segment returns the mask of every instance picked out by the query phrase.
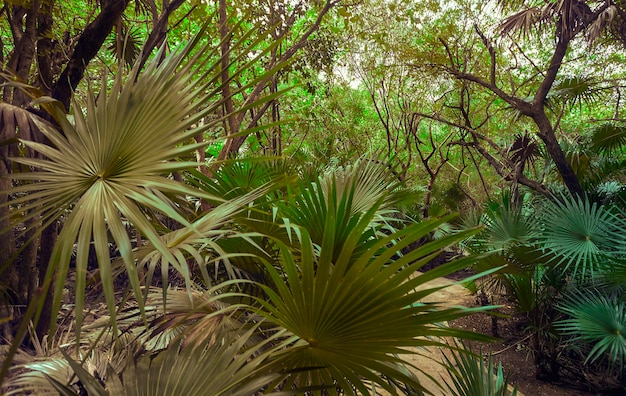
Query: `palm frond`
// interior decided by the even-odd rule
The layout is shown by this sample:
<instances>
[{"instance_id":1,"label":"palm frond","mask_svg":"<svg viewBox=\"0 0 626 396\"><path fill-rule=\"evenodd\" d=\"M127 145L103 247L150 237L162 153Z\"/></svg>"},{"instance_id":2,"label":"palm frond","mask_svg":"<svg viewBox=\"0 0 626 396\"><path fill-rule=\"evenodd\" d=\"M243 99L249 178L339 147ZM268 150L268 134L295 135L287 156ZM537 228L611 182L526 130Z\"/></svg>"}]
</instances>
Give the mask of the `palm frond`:
<instances>
[{"instance_id":1,"label":"palm frond","mask_svg":"<svg viewBox=\"0 0 626 396\"><path fill-rule=\"evenodd\" d=\"M74 384L68 384L57 376L52 361L45 367L34 367L31 376L24 376L21 391L27 390L26 380L35 378L39 383L45 377L49 382L47 387L41 384L35 388L39 394L76 394L78 390L85 389L91 395L143 395L147 396L174 395L202 395L207 394L248 396L260 390L270 382L282 376L269 370L269 357L279 348L283 346L279 343L272 345L279 333L260 342L248 343L258 329L256 325L245 331L216 328L211 337L205 337L203 342L184 347L182 339L175 340L166 350L155 353L144 354L135 361L131 358L121 372L116 372L111 366L103 379L63 351L63 359L58 359L57 365L67 371L66 375L74 374Z\"/></svg>"},{"instance_id":2,"label":"palm frond","mask_svg":"<svg viewBox=\"0 0 626 396\"><path fill-rule=\"evenodd\" d=\"M540 157L539 145L535 139L527 132L524 134L516 134L515 139L508 151L510 157L513 162L522 164L522 168L521 170L523 173L524 166L528 161L532 161Z\"/></svg>"},{"instance_id":3,"label":"palm frond","mask_svg":"<svg viewBox=\"0 0 626 396\"><path fill-rule=\"evenodd\" d=\"M500 25L500 29L504 34L521 32L525 37L534 32L541 34L547 32L548 29L555 28L559 31L575 31L585 27L583 24L587 22L592 11L586 3L581 1L563 0L558 0L554 1L545 1L543 6L534 6L528 7L523 3L518 5L520 5L526 8L506 18ZM518 4L516 1L512 4Z\"/></svg>"},{"instance_id":4,"label":"palm frond","mask_svg":"<svg viewBox=\"0 0 626 396\"><path fill-rule=\"evenodd\" d=\"M585 146L574 143L572 144L565 144L564 150L566 158L577 176L582 181L593 180L598 175L599 171L592 155Z\"/></svg>"},{"instance_id":5,"label":"palm frond","mask_svg":"<svg viewBox=\"0 0 626 396\"><path fill-rule=\"evenodd\" d=\"M615 123L605 123L593 129L592 134L592 143L591 148L599 152L609 154L620 152L626 145L626 126Z\"/></svg>"},{"instance_id":6,"label":"palm frond","mask_svg":"<svg viewBox=\"0 0 626 396\"><path fill-rule=\"evenodd\" d=\"M140 75L139 64L135 64L125 84L121 72L116 76L109 95L105 97L106 85L103 77L102 96L96 102L96 94L90 89L86 97L85 111L76 96L72 101L73 123L66 117L63 107L56 103L46 103L63 131L41 124L40 128L51 143L46 145L22 139L25 146L41 154L46 159L30 158L13 158L14 162L35 168L35 172L12 174L13 179L21 184L11 191L22 196L10 202L19 206L29 219L41 215L45 226L63 215L66 219L53 252L46 276L50 280L55 273L57 278L52 311L58 312L63 287L72 253L76 250L77 291L76 295L77 327L80 328L89 251L92 244L95 248L104 294L113 321L116 305L108 240L114 241L125 266L134 294L142 309L140 282L126 225L130 224L149 241L155 251L169 264L181 263L180 249L173 253L171 244L184 242L193 234L200 235L208 223L215 224L215 217L209 217L193 223L187 220L180 208L169 196L193 196L215 201L220 199L169 178L169 174L197 166L197 163L183 159L206 143L194 143L193 138L236 114L275 97L265 97L254 103L249 103L208 123L197 122L217 111L222 105L219 77L220 61L210 63L216 49L210 43L200 46L203 31L179 51L169 54L161 61L161 56L155 57ZM146 208L184 225L185 229L164 237L145 217ZM239 88L240 93L277 71L282 65L278 66ZM234 63L246 57L245 68L258 61L260 55L251 60L244 54L233 58ZM182 264L177 267L188 281L190 275ZM272 45L260 51L261 55L272 49ZM223 210L232 214L233 206ZM233 74L242 73L237 68Z\"/></svg>"},{"instance_id":7,"label":"palm frond","mask_svg":"<svg viewBox=\"0 0 626 396\"><path fill-rule=\"evenodd\" d=\"M562 200L547 206L544 210L543 217L545 228L540 239L540 245L546 254L553 254L552 264L562 266L566 269L571 269L575 274L585 276L591 275L610 264L613 260L618 259L626 254L626 237L623 231L626 227L623 215L618 215L618 208L607 205L600 205L591 202L587 199L575 198L564 196Z\"/></svg>"},{"instance_id":8,"label":"palm frond","mask_svg":"<svg viewBox=\"0 0 626 396\"><path fill-rule=\"evenodd\" d=\"M12 138L17 143L17 138L29 140L34 140L38 138L40 134L37 124L49 124L48 122L29 111L19 107L4 102L0 102L0 135L2 144L9 144ZM17 151L11 155L18 155ZM0 72L0 77L5 77ZM37 123L33 120L37 118Z\"/></svg>"},{"instance_id":9,"label":"palm frond","mask_svg":"<svg viewBox=\"0 0 626 396\"><path fill-rule=\"evenodd\" d=\"M291 235L292 229L297 233L298 226L306 228L312 240L317 246L321 246L324 239L328 237L326 226L330 221L335 228L333 234L335 251L333 257L337 256L342 246L363 214L372 207L376 207L376 211L370 223L361 236L359 249L367 249L368 241L382 234L381 228L393 229L393 223L399 221L393 215L395 211L394 206L406 199L406 190L402 189L397 181L390 177L388 170L373 162L359 162L352 166L339 169L335 172L327 174L317 179L301 182L297 190L292 192L289 203L277 203L279 216L283 218L287 232Z\"/></svg>"},{"instance_id":10,"label":"palm frond","mask_svg":"<svg viewBox=\"0 0 626 396\"><path fill-rule=\"evenodd\" d=\"M123 18L118 26L116 26L115 33L111 43L107 49L113 54L120 63L123 61L127 66L131 67L136 61L141 49L142 39L138 30L130 28L126 20Z\"/></svg>"},{"instance_id":11,"label":"palm frond","mask_svg":"<svg viewBox=\"0 0 626 396\"><path fill-rule=\"evenodd\" d=\"M485 226L484 230L478 237L483 239L482 245L489 250L501 250L508 251L512 249L516 246L523 245L530 246L538 235L539 231L535 220L523 213L522 209L513 206L508 195L504 195L501 202L496 202L489 204L482 220Z\"/></svg>"},{"instance_id":12,"label":"palm frond","mask_svg":"<svg viewBox=\"0 0 626 396\"><path fill-rule=\"evenodd\" d=\"M520 32L525 37L529 36L539 23L540 28L544 26L546 17L542 8L536 7L531 7L518 12L506 18L499 26L500 30L505 34Z\"/></svg>"},{"instance_id":13,"label":"palm frond","mask_svg":"<svg viewBox=\"0 0 626 396\"><path fill-rule=\"evenodd\" d=\"M129 365L118 377L112 373L107 380L106 389L112 395L120 394L141 396L174 395L205 395L208 391L215 395L233 395L248 396L259 391L271 381L281 377L281 374L267 370L269 357L274 352L276 347L268 347L272 339L246 347L248 340L254 335L255 327L244 333L232 332L216 333L211 341L183 348L178 342L154 356L143 356L134 364Z\"/></svg>"},{"instance_id":14,"label":"palm frond","mask_svg":"<svg viewBox=\"0 0 626 396\"><path fill-rule=\"evenodd\" d=\"M336 387L348 393L357 391L367 395L369 384L373 383L390 392L396 392L382 377L393 378L420 390L424 388L400 369L401 359L395 355L411 353L404 348L428 346L445 346L437 337L442 336L481 337L449 328L440 323L469 314L472 310L459 307L447 307L434 303L420 303L421 299L439 289L422 287L430 280L466 267L474 259L463 259L448 263L420 275L415 275L415 271L425 264L444 247L467 236L468 232L450 236L427 244L397 259L397 253L412 242L429 234L450 218L426 220L376 240L366 249L360 249L363 233L368 227L381 203L382 199L352 224L339 246L335 234L340 231L337 216L326 216L323 238L316 247L306 227L300 227L298 255L293 255L293 249L281 243L280 271L271 265L266 265L275 285L275 289L264 287L268 298L258 300L264 308L258 312L296 336L297 340L276 360L283 371L292 373L292 380L300 386L325 387L330 394L336 394ZM335 213L341 204L332 198L328 203L328 213Z\"/></svg>"},{"instance_id":15,"label":"palm frond","mask_svg":"<svg viewBox=\"0 0 626 396\"><path fill-rule=\"evenodd\" d=\"M587 356L585 363L592 363L602 359L606 360L611 368L617 368L621 370L626 359L626 302L623 293L612 293L608 295L597 290L589 288L572 293L556 308L570 317L556 323L556 327L565 335L571 336L570 343L580 342L593 345Z\"/></svg>"},{"instance_id":16,"label":"palm frond","mask_svg":"<svg viewBox=\"0 0 626 396\"><path fill-rule=\"evenodd\" d=\"M585 32L588 41L592 43L599 39L605 32L608 26L612 24L618 14L618 8L614 5L610 5L598 15L596 19L588 26Z\"/></svg>"},{"instance_id":17,"label":"palm frond","mask_svg":"<svg viewBox=\"0 0 626 396\"><path fill-rule=\"evenodd\" d=\"M583 105L581 104L591 105L595 104L600 97L600 91L596 89L597 83L591 76L565 76L561 77L556 81L548 95L548 98L573 105Z\"/></svg>"},{"instance_id":18,"label":"palm frond","mask_svg":"<svg viewBox=\"0 0 626 396\"><path fill-rule=\"evenodd\" d=\"M148 267L146 282L151 283L154 272L160 269L162 282L167 284L169 267L175 268L178 274L183 276L185 282L189 287L192 283L193 270L201 271L208 286L211 284L207 271L210 256L212 261L228 261L230 256L248 256L245 250L229 252L222 249L219 240L234 238L247 242L251 240L252 236L240 233L225 226L243 211L250 210L249 205L265 195L276 186L269 185L263 186L241 196L222 203L200 217L189 226L185 226L161 236L161 242L164 248L154 245L151 241L134 251L133 255L138 261L140 267ZM263 254L263 250L257 249L258 254ZM194 264L188 264L189 260Z\"/></svg>"},{"instance_id":19,"label":"palm frond","mask_svg":"<svg viewBox=\"0 0 626 396\"><path fill-rule=\"evenodd\" d=\"M477 356L472 350L461 343L462 349L451 351L452 357L444 353L443 356L446 363L446 369L451 375L451 383L445 382L451 396L517 396L517 386L510 391L509 390L508 378L504 376L502 365L503 364L499 363L496 370L494 364L494 360L491 354L487 355L486 359L483 359L482 350Z\"/></svg>"}]
</instances>

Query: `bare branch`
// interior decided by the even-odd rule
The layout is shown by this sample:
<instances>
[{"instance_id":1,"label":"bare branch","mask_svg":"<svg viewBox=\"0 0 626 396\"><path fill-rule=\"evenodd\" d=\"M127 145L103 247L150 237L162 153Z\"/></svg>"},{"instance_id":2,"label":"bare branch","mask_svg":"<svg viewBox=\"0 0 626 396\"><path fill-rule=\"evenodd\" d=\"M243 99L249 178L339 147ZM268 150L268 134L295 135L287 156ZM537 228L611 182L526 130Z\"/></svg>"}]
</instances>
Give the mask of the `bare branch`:
<instances>
[{"instance_id":1,"label":"bare branch","mask_svg":"<svg viewBox=\"0 0 626 396\"><path fill-rule=\"evenodd\" d=\"M494 49L491 43L479 28L477 24L474 24L474 28L477 33L480 37L483 43L488 50L490 55L490 84L496 88L496 54Z\"/></svg>"}]
</instances>

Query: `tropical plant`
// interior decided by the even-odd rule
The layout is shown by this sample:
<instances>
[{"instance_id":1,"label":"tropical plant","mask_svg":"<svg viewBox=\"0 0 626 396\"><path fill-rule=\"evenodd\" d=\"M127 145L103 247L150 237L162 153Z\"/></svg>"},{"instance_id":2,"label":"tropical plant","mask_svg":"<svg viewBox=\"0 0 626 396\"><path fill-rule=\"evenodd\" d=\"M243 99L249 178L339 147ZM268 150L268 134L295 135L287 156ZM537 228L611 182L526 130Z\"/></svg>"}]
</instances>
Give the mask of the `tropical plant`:
<instances>
[{"instance_id":1,"label":"tropical plant","mask_svg":"<svg viewBox=\"0 0 626 396\"><path fill-rule=\"evenodd\" d=\"M568 317L556 323L556 327L564 336L568 336L566 343L571 346L576 347L586 344L592 347L587 353L585 364L600 361L608 365L609 369L620 374L626 359L626 301L623 288L612 290L592 288L584 288L585 292L579 291L570 292L556 308Z\"/></svg>"},{"instance_id":2,"label":"tropical plant","mask_svg":"<svg viewBox=\"0 0 626 396\"><path fill-rule=\"evenodd\" d=\"M258 286L266 293L261 297L232 290L231 285L242 280L230 280L189 300L186 292L151 292L145 310L151 324L148 332L142 336L142 315L136 307L128 315L119 313L116 318L121 334L134 334L148 352L139 354L136 363L130 354L121 369L97 371L104 382L96 381L95 371L90 376L75 360L78 356L65 356L65 371L78 375L80 386L89 387L97 394L116 391L131 392L157 372L166 373L154 386L159 387L167 382L207 387L203 374L188 382L180 379L180 369L189 369L190 361L201 361L227 371L227 377L215 381L233 379L224 386L233 390L240 386L247 391L258 385L267 390L277 388L287 392L322 391L332 394L369 394L374 386L397 395L397 386L419 390L424 389L406 367L401 355L420 352L415 347L449 347L439 338L448 336L484 340L489 337L449 328L443 322L489 308L471 309L447 306L444 302L424 303L420 301L442 287L428 287L427 282L468 266L475 259L470 257L451 262L421 274L414 273L447 246L476 231L449 235L423 245L409 253L400 253L406 246L430 234L452 217L432 219L403 228L381 231L386 224L377 220L392 191L383 189L374 203L352 207L351 203L360 202L371 194L371 188L364 188L367 180L377 187L379 179L328 175L301 191L301 195L315 195L320 199L298 198L311 206L324 206L324 232L318 244L312 240L305 221L301 226L276 216L277 223L291 235L292 243L286 243L281 235L273 240L279 254L275 261L271 256L259 256L272 281ZM262 318L264 323L252 326L243 351L243 338L235 343L218 329L246 329L245 322ZM170 348L150 358L158 336ZM109 342L115 342L116 329L109 326ZM241 382L238 373L250 374L250 382ZM45 372L46 365L39 365L32 368ZM58 380L52 384L60 391L62 382ZM23 385L34 374L30 374L20 380ZM215 326L228 320L229 326ZM266 346L259 349L249 343Z\"/></svg>"},{"instance_id":3,"label":"tropical plant","mask_svg":"<svg viewBox=\"0 0 626 396\"><path fill-rule=\"evenodd\" d=\"M95 371L93 359L80 362L63 349L59 349L62 357L22 365L23 369L29 370L10 382L7 395L30 393L41 395L50 394L75 395L84 392L90 395L206 395L208 390L213 395L235 395L248 396L264 388L271 381L282 376L268 368L268 359L284 344L273 342L277 336L261 339L257 335L258 323L245 330L219 325L211 329L211 336L194 343L185 345L183 338L174 339L166 348L155 352L142 352L136 359L130 354L113 365L111 360L101 362L107 365L103 371Z\"/></svg>"},{"instance_id":4,"label":"tropical plant","mask_svg":"<svg viewBox=\"0 0 626 396\"><path fill-rule=\"evenodd\" d=\"M451 376L451 383L445 382L451 396L517 396L517 386L509 390L508 378L504 376L502 365L500 362L495 371L493 357L490 353L485 358L480 350L477 355L465 343L459 343L463 349L450 351L451 357L444 353L443 356L446 363L446 367Z\"/></svg>"},{"instance_id":5,"label":"tropical plant","mask_svg":"<svg viewBox=\"0 0 626 396\"><path fill-rule=\"evenodd\" d=\"M550 265L559 266L565 271L573 272L573 276L589 276L610 266L612 262L626 255L626 237L623 232L626 226L624 215L615 207L611 205L600 205L587 199L579 197L563 197L544 207L542 216L545 228L538 241L540 247L547 256L551 256L547 260Z\"/></svg>"},{"instance_id":6,"label":"tropical plant","mask_svg":"<svg viewBox=\"0 0 626 396\"><path fill-rule=\"evenodd\" d=\"M352 395L356 391L367 395L372 383L390 392L395 392L384 376L404 382L416 389L424 389L401 368L403 361L398 355L412 353L406 348L428 346L447 347L437 337L449 336L486 338L447 327L440 323L469 314L475 310L432 303L420 303L421 299L439 289L425 286L426 282L466 267L473 258L454 261L418 275L414 272L439 253L440 249L468 235L467 233L449 236L426 244L400 257L397 253L411 243L429 234L449 218L428 220L381 236L370 230L384 196L348 222L344 220L348 215L346 205L354 199L357 189L347 188L340 194L336 180L331 179L328 199L322 202L315 200L307 201L314 206L326 206L322 239L315 243L306 224L293 229L299 240L298 255L286 244L280 244L280 266L266 265L277 288L263 287L269 298L259 299L262 309L258 312L296 336L295 343L276 358L282 371L292 373L288 383L313 389L325 388L330 394L338 394L336 387ZM312 188L310 194L318 194Z\"/></svg>"},{"instance_id":7,"label":"tropical plant","mask_svg":"<svg viewBox=\"0 0 626 396\"><path fill-rule=\"evenodd\" d=\"M108 96L104 77L99 101L93 91L88 92L84 110L78 97L72 100L73 122L58 102L40 99L61 127L60 131L43 124L39 125L50 145L21 139L23 145L41 154L45 158L12 158L16 162L35 170L11 174L17 186L9 191L16 197L8 203L23 215L21 221L40 218L44 227L63 219L63 226L47 267L41 293L32 300L21 322L11 352L4 363L1 378L5 374L14 352L25 335L30 320L38 321L49 289L55 279L50 324L54 329L70 261L76 266L76 330L80 331L84 304L88 259L93 245L99 268L99 276L114 327L117 303L113 283L113 272L108 241L113 241L124 267L140 310L143 310L141 281L135 259L148 264L150 274L159 266L165 280L170 264L191 285L191 273L186 257L190 255L202 262L198 247L225 232L216 229L263 192L226 202L169 177L171 173L198 166L197 162L185 160L194 150L202 148L207 143L195 143L193 137L213 128L231 116L279 96L279 92L205 123L197 122L216 112L224 102L220 97L219 62L211 63L210 59L217 50L210 41L204 44L202 31L185 46L166 56L164 47L141 73L137 63L125 84L121 73L117 74ZM185 195L222 202L222 206L194 220L185 201ZM180 223L183 228L167 233L155 225L160 215ZM129 227L146 239L150 247L134 253ZM246 56L244 67L248 67L279 42L259 51L252 60L245 55L234 57L233 63ZM249 42L243 54L258 48L259 38ZM266 78L279 69L278 65L260 78ZM245 84L240 91L250 88Z\"/></svg>"}]
</instances>

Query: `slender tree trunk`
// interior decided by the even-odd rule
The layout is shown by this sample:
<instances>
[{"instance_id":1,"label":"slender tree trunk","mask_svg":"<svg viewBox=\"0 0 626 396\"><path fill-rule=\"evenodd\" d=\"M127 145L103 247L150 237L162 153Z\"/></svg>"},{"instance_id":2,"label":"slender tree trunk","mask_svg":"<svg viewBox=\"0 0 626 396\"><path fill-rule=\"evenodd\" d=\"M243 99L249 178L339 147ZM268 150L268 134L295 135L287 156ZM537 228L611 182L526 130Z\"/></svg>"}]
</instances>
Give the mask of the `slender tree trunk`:
<instances>
[{"instance_id":1,"label":"slender tree trunk","mask_svg":"<svg viewBox=\"0 0 626 396\"><path fill-rule=\"evenodd\" d=\"M51 95L53 82L52 57L54 50L52 39L52 26L53 22L52 17L52 11L54 7L55 0L47 0L42 3L41 11L37 17L37 38L36 55L38 75L38 79L37 84L46 95Z\"/></svg>"},{"instance_id":2,"label":"slender tree trunk","mask_svg":"<svg viewBox=\"0 0 626 396\"><path fill-rule=\"evenodd\" d=\"M23 82L28 82L30 69L35 55L35 44L36 36L38 3L33 1L30 8L15 7L9 21L11 25L15 42L15 49L6 66L8 70L12 72ZM7 286L16 294L17 299L16 304L25 304L29 294L28 286L30 277L27 270L35 266L37 246L35 241L25 248L19 262L15 256L17 251L14 230L10 230L0 236L0 251L2 276L8 282ZM12 225L7 217L9 210L7 203L10 197L4 192L13 186L8 176L12 170L10 162L7 158L16 152L15 145L3 145L0 149L0 159L3 163L0 167L0 205L1 231ZM23 108L30 100L26 94L15 88L8 86L3 89L3 101ZM15 138L21 132L15 124L11 125L2 124L0 128L0 138L2 142ZM21 278L26 275L26 279Z\"/></svg>"},{"instance_id":3,"label":"slender tree trunk","mask_svg":"<svg viewBox=\"0 0 626 396\"><path fill-rule=\"evenodd\" d=\"M538 129L538 135L543 142L549 155L555 164L565 185L573 196L583 196L584 192L578 178L560 146L553 126L546 114L546 102L547 96L553 86L566 55L572 38L582 31L582 26L587 24L572 26L563 26L557 30L557 42L545 75L534 95L533 100L529 103L521 98L508 94L498 87L496 83L496 54L486 37L480 30L476 29L484 44L489 50L491 57L491 68L490 79L488 80L461 70L451 61L449 72L458 79L475 83L489 90L523 114L533 119ZM519 182L545 194L547 190L545 186L537 182L527 184L528 179L521 177ZM447 51L452 60L452 54L447 44L441 40ZM498 170L499 164L493 167ZM475 146L480 150L480 145Z\"/></svg>"},{"instance_id":4,"label":"slender tree trunk","mask_svg":"<svg viewBox=\"0 0 626 396\"><path fill-rule=\"evenodd\" d=\"M39 278L39 283L40 287L44 284L44 280L52 254L53 249L58 235L58 223L54 222L44 229L41 236L40 250L38 266ZM54 280L53 280L48 290L41 313L39 320L36 327L36 333L40 338L47 334L50 327L51 321L52 297L54 285Z\"/></svg>"},{"instance_id":5,"label":"slender tree trunk","mask_svg":"<svg viewBox=\"0 0 626 396\"><path fill-rule=\"evenodd\" d=\"M14 289L19 282L19 278L15 266L9 265L10 261L16 253L14 231L10 228L11 224L9 216L9 209L7 205L8 199L8 194L4 193L0 193L0 274L2 274L2 283L5 283L9 288ZM7 191L11 186L11 182L7 176L10 172L10 166L7 159L8 155L8 146L0 146L0 191ZM0 139L5 140L5 136L2 136Z\"/></svg>"},{"instance_id":6,"label":"slender tree trunk","mask_svg":"<svg viewBox=\"0 0 626 396\"><path fill-rule=\"evenodd\" d=\"M159 16L153 19L154 24L150 33L142 49L140 61L140 69L143 67L154 49L161 46L165 40L167 33L168 24L170 15L182 5L186 0L173 0L172 2L165 5L163 10Z\"/></svg>"},{"instance_id":7,"label":"slender tree trunk","mask_svg":"<svg viewBox=\"0 0 626 396\"><path fill-rule=\"evenodd\" d=\"M222 57L221 62L221 83L222 95L224 102L224 110L226 115L234 114L235 110L229 83L230 46L229 29L227 15L227 9L226 0L219 0L219 21L220 25L221 53ZM218 156L218 160L223 160L231 156L235 156L240 147L237 146L238 140L235 138L228 138L229 135L235 134L239 131L241 123L235 115L228 117L227 122L228 130L226 134L227 139L223 148Z\"/></svg>"},{"instance_id":8,"label":"slender tree trunk","mask_svg":"<svg viewBox=\"0 0 626 396\"><path fill-rule=\"evenodd\" d=\"M280 63L289 60L301 49L306 45L310 36L319 29L322 20L332 7L336 6L340 2L336 0L326 0L315 21L302 35L297 42L289 47L277 58L270 59L266 66L267 71L271 69ZM243 135L234 137L228 138L218 156L218 160L223 160L227 158L235 156L245 141L247 136ZM274 76L269 76L257 84L245 100L244 105L252 103L259 98L261 94L266 88L269 81ZM229 117L229 126L230 130L228 134L231 135L239 132L244 121L245 113L242 113ZM225 0L219 0L220 23L222 27L220 30L221 37L225 37L226 29L222 21L226 21L226 7ZM292 26L295 21L295 11L285 23L286 27L281 30L279 37L280 40L289 31L288 27ZM257 112L254 119L248 124L248 128L255 127L257 123L269 107L265 106ZM227 92L223 91L224 98L230 98L230 95L226 96ZM222 55L227 47L223 46ZM223 67L222 73L226 72ZM225 74L221 79L224 81ZM222 60L224 66L225 60Z\"/></svg>"}]
</instances>

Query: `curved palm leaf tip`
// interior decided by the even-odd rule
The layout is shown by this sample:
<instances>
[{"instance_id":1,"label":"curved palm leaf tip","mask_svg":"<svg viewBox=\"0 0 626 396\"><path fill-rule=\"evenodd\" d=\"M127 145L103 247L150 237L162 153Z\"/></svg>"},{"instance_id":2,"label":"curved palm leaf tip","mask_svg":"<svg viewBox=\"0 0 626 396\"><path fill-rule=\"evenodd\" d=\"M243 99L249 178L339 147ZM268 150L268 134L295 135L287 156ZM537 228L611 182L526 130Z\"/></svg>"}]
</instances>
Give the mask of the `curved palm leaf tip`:
<instances>
[{"instance_id":1,"label":"curved palm leaf tip","mask_svg":"<svg viewBox=\"0 0 626 396\"><path fill-rule=\"evenodd\" d=\"M349 394L355 393L370 394L369 388L373 383L395 394L396 390L383 377L390 378L409 384L416 389L423 389L417 381L403 370L403 362L397 355L411 353L405 348L428 346L447 346L436 339L440 336L482 337L446 327L439 323L469 314L472 310L459 307L443 307L437 303L423 304L418 301L440 288L419 289L429 280L444 276L470 264L471 258L449 263L418 276L414 276L416 271L443 248L468 236L471 232L446 237L427 244L403 256L396 255L399 251L416 240L428 235L449 218L428 220L382 236L368 233L372 222L385 199L384 194L363 213L359 214L339 242L336 235L341 232L343 211L350 211L343 202L352 194L350 186L340 193L336 183L329 183L327 193L330 199L310 201L319 205L327 204L323 236L319 244L315 244L305 224L296 229L300 244L297 256L289 246L279 243L281 255L279 269L269 263L266 267L274 282L276 288L264 287L269 299L258 299L263 309L259 312L296 336L294 343L278 356L275 362L283 372L293 373L287 383L310 389L326 388L329 393L337 394L337 387ZM315 195L316 191L309 189L308 194Z\"/></svg>"},{"instance_id":2,"label":"curved palm leaf tip","mask_svg":"<svg viewBox=\"0 0 626 396\"><path fill-rule=\"evenodd\" d=\"M621 370L626 359L626 301L623 292L617 293L605 294L597 290L588 290L584 293L577 291L567 298L556 308L570 317L556 323L556 327L565 335L572 336L569 343L576 344L580 342L593 345L587 356L585 363L592 363L598 360L606 359L610 368Z\"/></svg>"},{"instance_id":3,"label":"curved palm leaf tip","mask_svg":"<svg viewBox=\"0 0 626 396\"><path fill-rule=\"evenodd\" d=\"M592 276L600 270L605 269L613 262L626 255L626 223L623 213L618 213L618 208L610 206L592 203L587 199L575 198L563 196L561 201L548 205L543 215L545 229L539 242L545 253L554 255L551 261L555 265L563 266L565 269L584 276Z\"/></svg>"},{"instance_id":4,"label":"curved palm leaf tip","mask_svg":"<svg viewBox=\"0 0 626 396\"><path fill-rule=\"evenodd\" d=\"M156 211L186 226L191 233L198 232L199 225L188 222L167 195L184 196L190 195L220 201L214 197L166 177L169 173L196 166L196 162L178 161L182 157L203 145L193 143L193 137L212 127L214 123L202 124L197 122L220 106L209 86L212 76L217 73L219 64L209 65L200 57L211 52L209 47L199 48L195 55L190 55L203 33L199 33L186 47L158 62L159 54L140 75L138 64L132 71L127 83L123 83L121 74L117 75L109 97L96 101L96 95L90 90L87 95L85 113L75 97L72 104L75 123L71 124L60 105L48 105L62 128L61 132L42 125L42 131L51 142L50 146L23 140L26 146L42 154L46 159L13 158L14 161L33 167L39 171L12 175L23 184L13 190L26 195L13 201L14 205L23 204L22 209L32 217L42 215L44 223L50 223L69 211L55 247L47 275L50 280L55 272L57 279L52 312L58 312L65 278L68 272L70 259L76 244L76 301L77 329L81 324L86 272L90 245L95 247L105 296L111 317L115 318L115 302L108 241L111 236L122 257L136 298L141 303L141 290L130 239L125 222L132 224L170 264L180 263L180 258L168 250L171 241L164 241L146 217L145 209ZM188 272L180 265L179 271L189 280Z\"/></svg>"}]
</instances>

